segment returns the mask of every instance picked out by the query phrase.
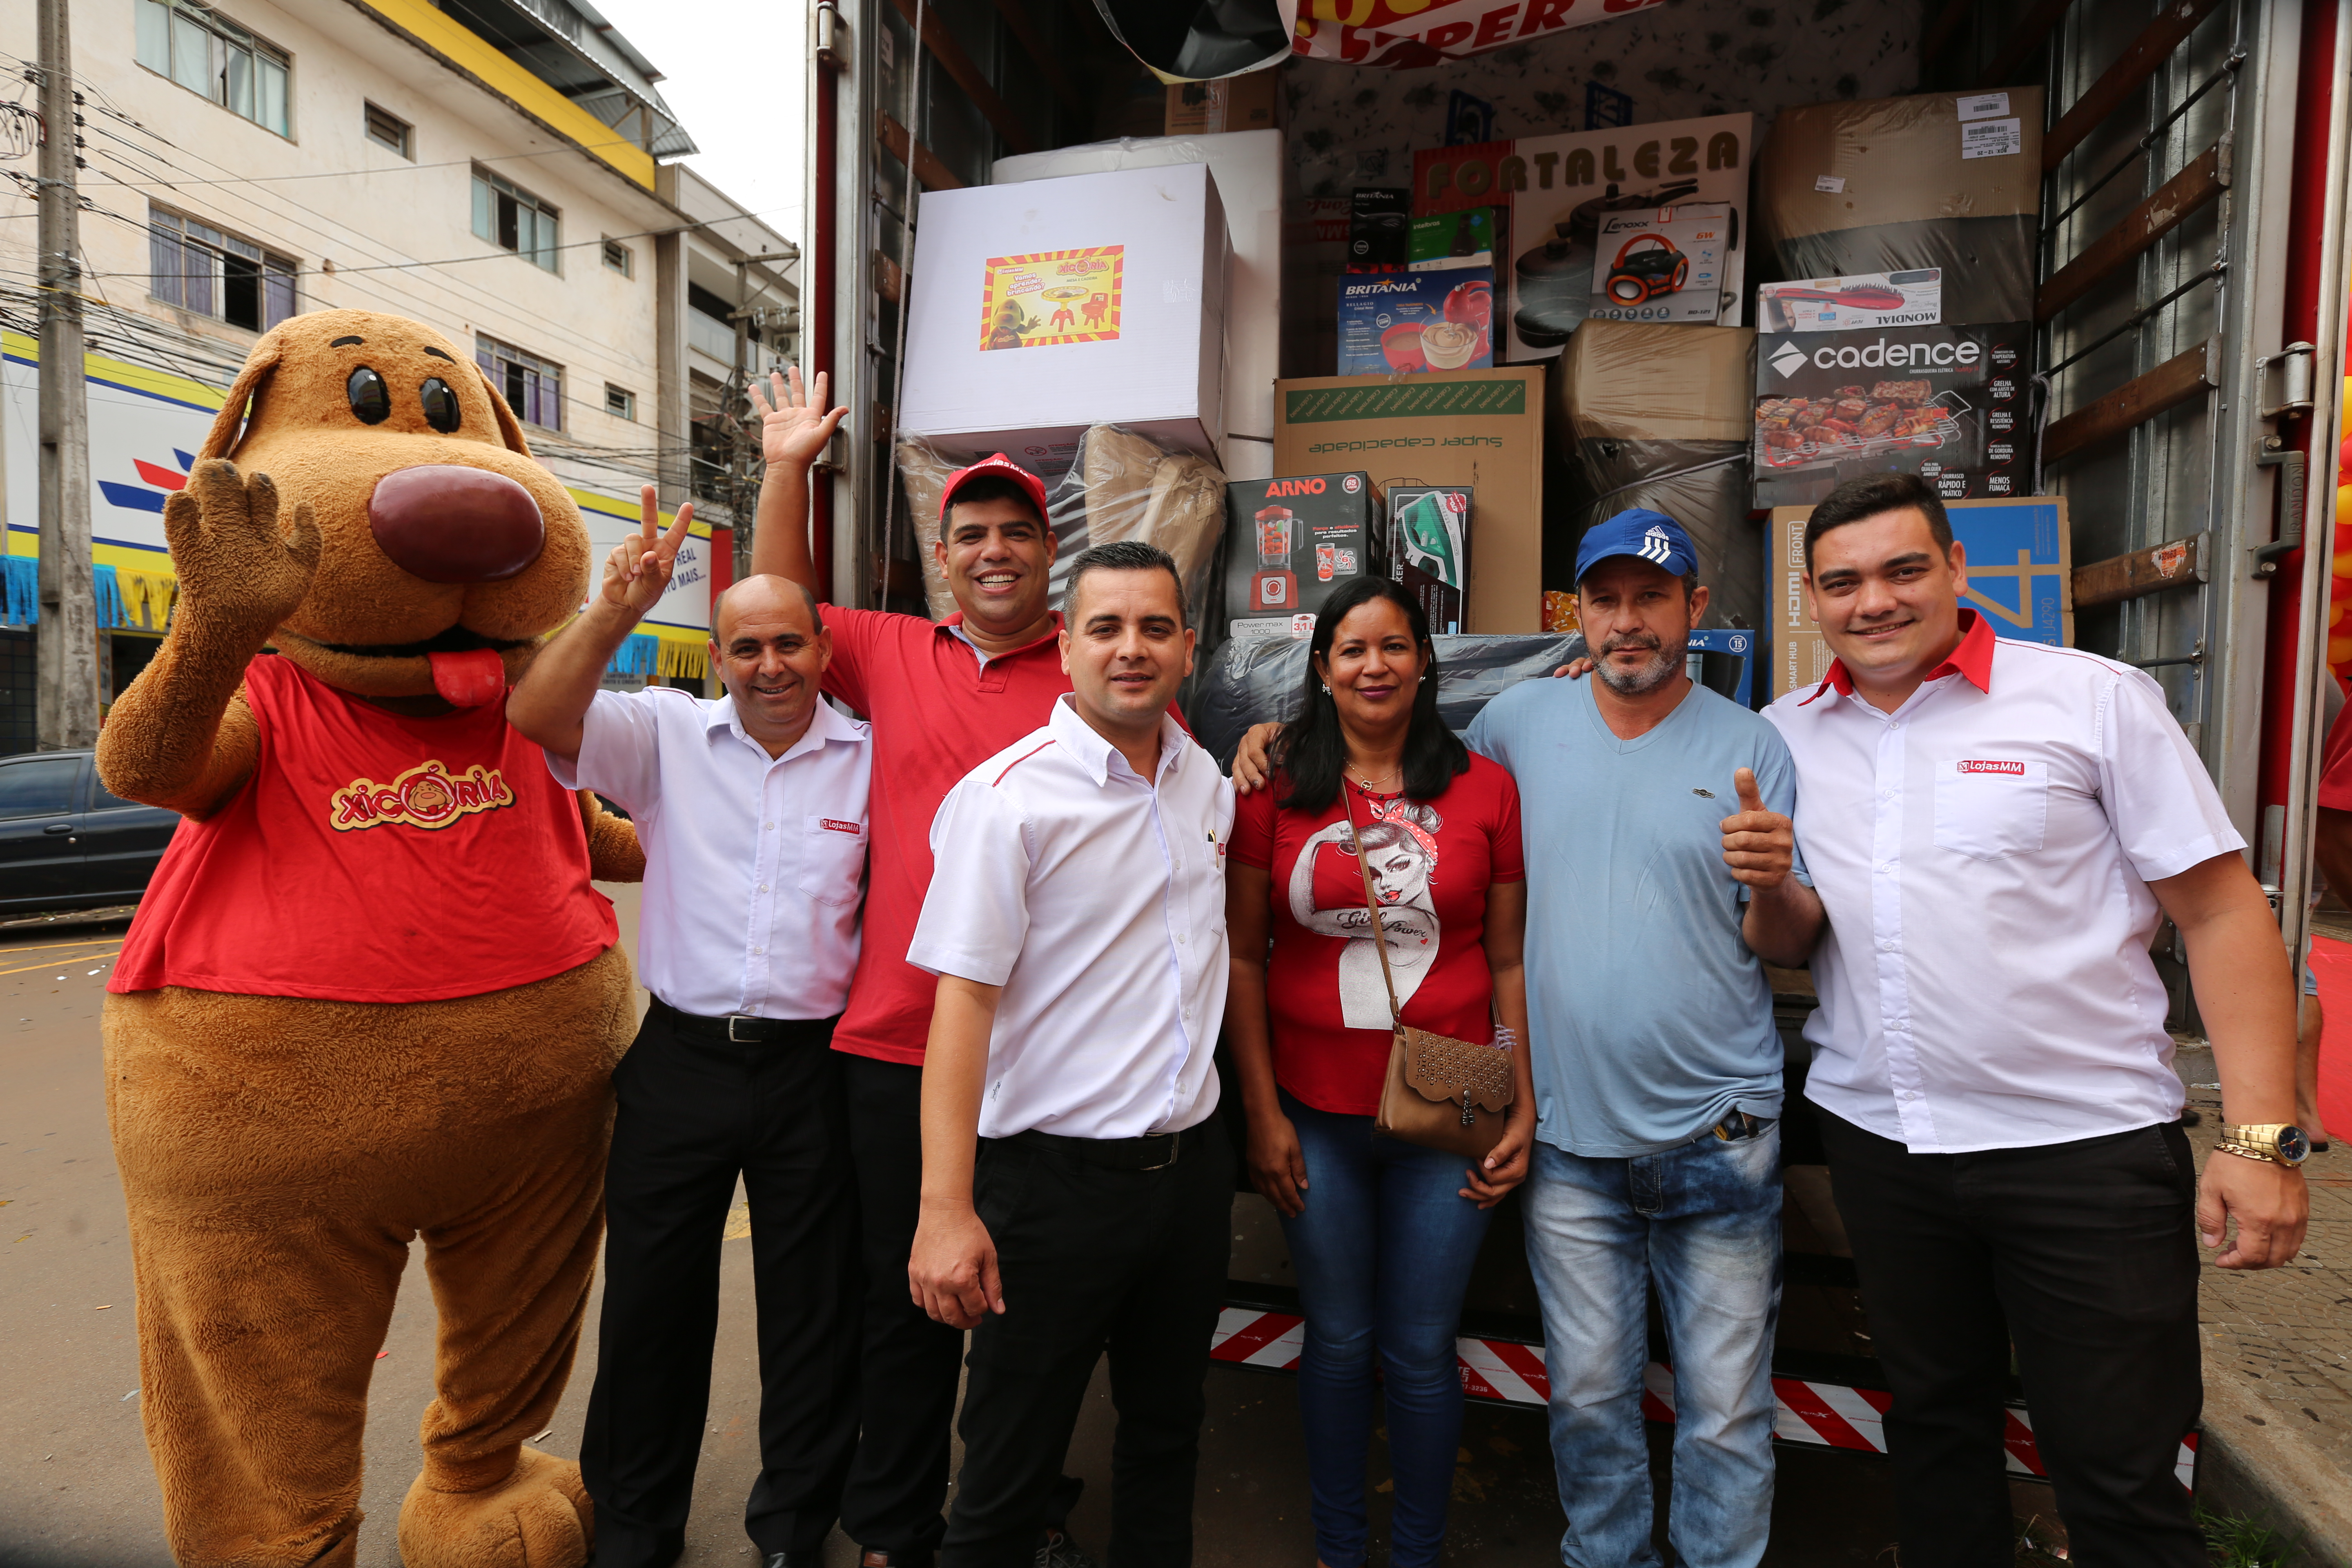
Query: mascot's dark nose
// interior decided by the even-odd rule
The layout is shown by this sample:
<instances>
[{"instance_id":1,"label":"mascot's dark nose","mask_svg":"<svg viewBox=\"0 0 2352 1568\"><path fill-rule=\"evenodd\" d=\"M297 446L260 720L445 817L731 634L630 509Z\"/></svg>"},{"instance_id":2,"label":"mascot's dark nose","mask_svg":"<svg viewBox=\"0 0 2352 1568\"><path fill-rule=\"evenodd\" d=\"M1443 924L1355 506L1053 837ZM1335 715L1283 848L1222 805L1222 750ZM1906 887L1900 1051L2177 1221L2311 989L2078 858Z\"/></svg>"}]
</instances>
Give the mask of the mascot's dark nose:
<instances>
[{"instance_id":1,"label":"mascot's dark nose","mask_svg":"<svg viewBox=\"0 0 2352 1568\"><path fill-rule=\"evenodd\" d=\"M374 538L388 557L406 572L429 583L457 584L497 581L515 576L532 563L543 548L545 527L538 505L524 485L501 474L464 465L424 465L394 470L376 483L368 511Z\"/></svg>"}]
</instances>

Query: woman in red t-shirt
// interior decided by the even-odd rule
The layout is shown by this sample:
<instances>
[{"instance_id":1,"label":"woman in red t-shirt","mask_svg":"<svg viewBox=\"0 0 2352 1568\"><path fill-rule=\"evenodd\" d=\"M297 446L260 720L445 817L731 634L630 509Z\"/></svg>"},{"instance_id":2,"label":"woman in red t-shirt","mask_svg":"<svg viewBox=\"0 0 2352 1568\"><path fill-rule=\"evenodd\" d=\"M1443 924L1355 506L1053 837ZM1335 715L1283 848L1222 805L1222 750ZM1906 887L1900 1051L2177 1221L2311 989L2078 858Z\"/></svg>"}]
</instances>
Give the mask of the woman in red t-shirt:
<instances>
[{"instance_id":1,"label":"woman in red t-shirt","mask_svg":"<svg viewBox=\"0 0 2352 1568\"><path fill-rule=\"evenodd\" d=\"M1436 713L1436 660L1422 607L1397 584L1366 576L1341 586L1317 618L1302 710L1276 742L1271 783L1240 801L1231 839L1227 895L1232 977L1225 1023L1249 1121L1247 1161L1253 1184L1281 1212L1307 1318L1299 1379L1318 1560L1324 1568L1356 1568L1366 1560L1365 1468L1377 1356L1384 1378L1395 1497L1391 1534L1393 1568L1434 1563L1443 1542L1463 1405L1454 1344L1463 1295L1494 1204L1526 1176L1533 1121L1521 947L1526 911L1517 787L1505 769L1468 752ZM1514 1049L1517 1090L1502 1141L1478 1168L1465 1170L1457 1155L1373 1134L1391 1049L1392 1021L1363 888L1369 869L1402 1020L1448 1036Z\"/></svg>"}]
</instances>

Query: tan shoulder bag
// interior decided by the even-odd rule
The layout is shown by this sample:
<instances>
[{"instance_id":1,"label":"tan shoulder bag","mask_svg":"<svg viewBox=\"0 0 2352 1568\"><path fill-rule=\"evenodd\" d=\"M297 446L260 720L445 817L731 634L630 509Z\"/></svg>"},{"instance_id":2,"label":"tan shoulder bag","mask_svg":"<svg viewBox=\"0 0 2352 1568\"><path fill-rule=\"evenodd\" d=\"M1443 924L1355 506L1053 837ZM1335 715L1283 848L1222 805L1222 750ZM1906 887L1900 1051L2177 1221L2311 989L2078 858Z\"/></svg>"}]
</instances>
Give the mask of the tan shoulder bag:
<instances>
[{"instance_id":1,"label":"tan shoulder bag","mask_svg":"<svg viewBox=\"0 0 2352 1568\"><path fill-rule=\"evenodd\" d=\"M1480 1160L1500 1141L1516 1087L1513 1052L1489 1045L1479 1045L1403 1024L1393 984L1379 904L1353 813L1349 783L1343 777L1339 788L1359 866L1393 1024L1391 1052L1374 1126L1377 1133Z\"/></svg>"}]
</instances>

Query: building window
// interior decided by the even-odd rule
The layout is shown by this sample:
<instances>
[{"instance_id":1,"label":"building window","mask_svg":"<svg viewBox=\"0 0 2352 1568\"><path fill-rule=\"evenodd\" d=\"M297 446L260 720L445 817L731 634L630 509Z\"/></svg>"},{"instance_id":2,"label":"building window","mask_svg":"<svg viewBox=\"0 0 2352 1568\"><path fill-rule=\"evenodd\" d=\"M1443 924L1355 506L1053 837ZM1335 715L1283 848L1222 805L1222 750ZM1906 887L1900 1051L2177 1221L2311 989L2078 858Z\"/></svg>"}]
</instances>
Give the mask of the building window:
<instances>
[{"instance_id":1,"label":"building window","mask_svg":"<svg viewBox=\"0 0 2352 1568\"><path fill-rule=\"evenodd\" d=\"M413 127L407 122L372 103L363 103L365 135L371 140L412 161L415 157Z\"/></svg>"},{"instance_id":2,"label":"building window","mask_svg":"<svg viewBox=\"0 0 2352 1568\"><path fill-rule=\"evenodd\" d=\"M268 331L297 312L297 261L184 216L150 205L151 296L162 301L256 331Z\"/></svg>"},{"instance_id":3,"label":"building window","mask_svg":"<svg viewBox=\"0 0 2352 1568\"><path fill-rule=\"evenodd\" d=\"M559 216L556 209L495 174L478 168L473 173L473 234L520 255L551 272L559 272Z\"/></svg>"},{"instance_id":4,"label":"building window","mask_svg":"<svg viewBox=\"0 0 2352 1568\"><path fill-rule=\"evenodd\" d=\"M478 333L477 362L520 420L551 430L562 429L562 369L514 346Z\"/></svg>"},{"instance_id":5,"label":"building window","mask_svg":"<svg viewBox=\"0 0 2352 1568\"><path fill-rule=\"evenodd\" d=\"M608 415L620 419L632 421L635 419L634 393L608 384L605 389L605 409Z\"/></svg>"},{"instance_id":6,"label":"building window","mask_svg":"<svg viewBox=\"0 0 2352 1568\"><path fill-rule=\"evenodd\" d=\"M192 0L136 0L136 54L142 65L282 136L290 136L289 115L290 57L213 10Z\"/></svg>"},{"instance_id":7,"label":"building window","mask_svg":"<svg viewBox=\"0 0 2352 1568\"><path fill-rule=\"evenodd\" d=\"M634 257L630 247L610 238L603 241L602 254L604 266L626 278L634 277Z\"/></svg>"}]
</instances>

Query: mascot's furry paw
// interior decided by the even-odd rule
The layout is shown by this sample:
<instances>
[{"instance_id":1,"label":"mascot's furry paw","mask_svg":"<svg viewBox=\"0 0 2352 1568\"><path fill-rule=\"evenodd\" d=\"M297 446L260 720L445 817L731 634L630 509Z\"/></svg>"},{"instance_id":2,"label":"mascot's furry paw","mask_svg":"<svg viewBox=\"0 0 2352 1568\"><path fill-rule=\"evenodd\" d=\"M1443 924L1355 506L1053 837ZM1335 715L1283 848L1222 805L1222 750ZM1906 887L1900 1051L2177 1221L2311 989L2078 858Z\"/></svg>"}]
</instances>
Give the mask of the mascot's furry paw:
<instances>
[{"instance_id":1,"label":"mascot's furry paw","mask_svg":"<svg viewBox=\"0 0 2352 1568\"><path fill-rule=\"evenodd\" d=\"M412 1486L398 1516L398 1543L405 1568L580 1568L587 1562L593 1536L593 1510L576 1464L526 1447L520 1449L516 1468L504 1481L473 1493L431 1490L422 1474Z\"/></svg>"}]
</instances>

